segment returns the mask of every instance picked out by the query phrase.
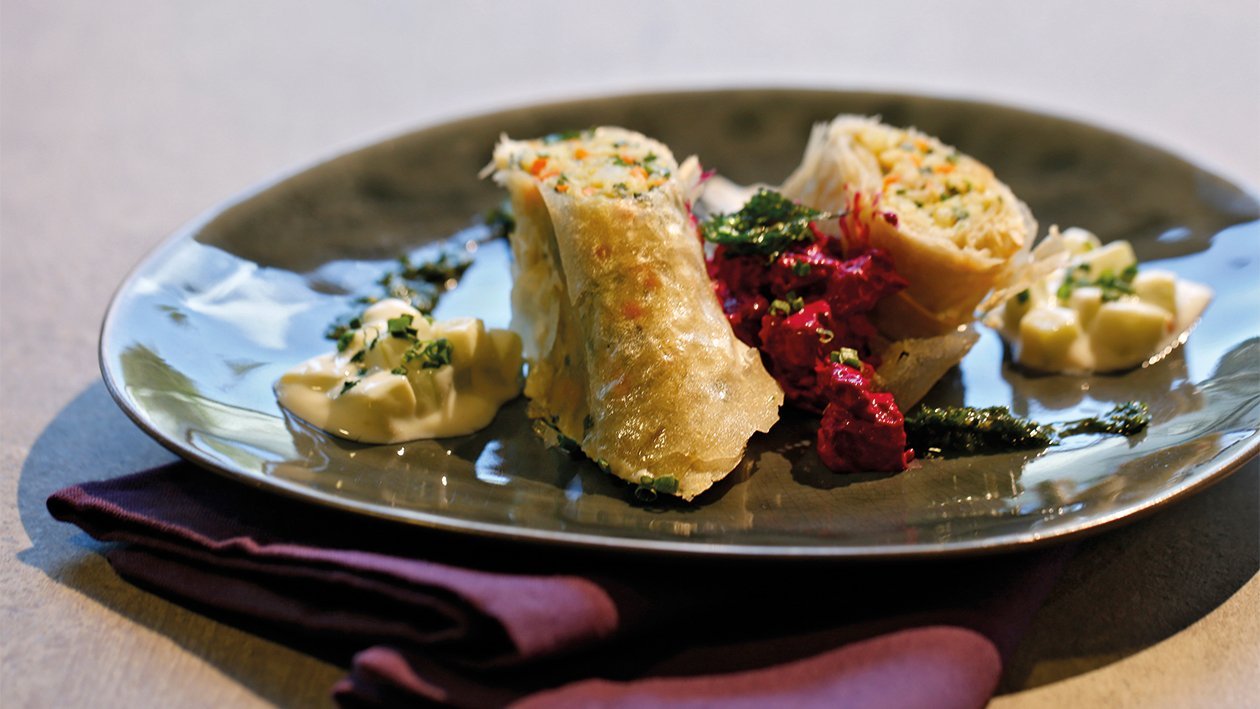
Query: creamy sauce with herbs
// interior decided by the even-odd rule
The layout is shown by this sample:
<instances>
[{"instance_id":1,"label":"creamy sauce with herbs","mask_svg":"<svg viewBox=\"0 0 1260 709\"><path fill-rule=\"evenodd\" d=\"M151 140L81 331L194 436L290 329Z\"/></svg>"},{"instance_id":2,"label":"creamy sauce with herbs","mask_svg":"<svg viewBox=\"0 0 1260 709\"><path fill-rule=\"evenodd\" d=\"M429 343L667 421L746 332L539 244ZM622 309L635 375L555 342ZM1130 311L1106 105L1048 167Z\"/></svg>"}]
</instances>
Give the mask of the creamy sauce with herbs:
<instances>
[{"instance_id":1,"label":"creamy sauce with herbs","mask_svg":"<svg viewBox=\"0 0 1260 709\"><path fill-rule=\"evenodd\" d=\"M434 323L405 301L389 298L369 306L353 328L347 328L338 336L337 351L310 359L285 373L274 386L280 404L302 419L334 435L358 442L383 444L419 439L464 435L486 427L503 404L521 394L522 343L519 336L509 330L487 329L479 318L460 318Z\"/></svg>"},{"instance_id":2,"label":"creamy sauce with herbs","mask_svg":"<svg viewBox=\"0 0 1260 709\"><path fill-rule=\"evenodd\" d=\"M1183 342L1211 300L1212 292L1207 286L1177 278L1172 272L1139 267L1132 248L1128 241L1117 241L1102 245L1096 235L1073 227L1061 235L1072 255L1066 267L1049 275L1003 303L985 322L996 328L1010 344L1017 362L1040 371L1061 372L1118 371L1157 361Z\"/></svg>"}]
</instances>

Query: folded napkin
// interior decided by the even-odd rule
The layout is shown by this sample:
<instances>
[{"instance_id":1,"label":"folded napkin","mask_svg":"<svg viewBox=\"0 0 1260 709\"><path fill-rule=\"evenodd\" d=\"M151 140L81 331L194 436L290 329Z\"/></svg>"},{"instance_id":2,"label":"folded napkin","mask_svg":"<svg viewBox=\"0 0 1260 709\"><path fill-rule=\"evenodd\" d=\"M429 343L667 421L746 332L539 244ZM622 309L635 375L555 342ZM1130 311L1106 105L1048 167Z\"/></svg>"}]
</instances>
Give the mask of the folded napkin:
<instances>
[{"instance_id":1,"label":"folded napkin","mask_svg":"<svg viewBox=\"0 0 1260 709\"><path fill-rule=\"evenodd\" d=\"M76 524L97 539L120 542L105 553L121 577L228 623L271 635L310 653L350 663L350 674L332 690L343 706L451 705L460 706L685 706L983 707L997 686L1002 667L1071 552L1066 548L960 560L903 563L769 562L663 559L476 540L320 508L252 488L181 463L115 479L85 483L56 492L47 502L53 517Z\"/></svg>"}]
</instances>

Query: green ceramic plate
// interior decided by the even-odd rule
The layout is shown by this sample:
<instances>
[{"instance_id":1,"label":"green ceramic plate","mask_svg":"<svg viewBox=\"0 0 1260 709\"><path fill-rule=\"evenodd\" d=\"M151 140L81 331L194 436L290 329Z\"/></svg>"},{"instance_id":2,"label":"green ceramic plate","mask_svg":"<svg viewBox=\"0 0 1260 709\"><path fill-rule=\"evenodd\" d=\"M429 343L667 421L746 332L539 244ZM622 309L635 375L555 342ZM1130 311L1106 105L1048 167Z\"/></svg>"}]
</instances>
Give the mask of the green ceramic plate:
<instances>
[{"instance_id":1,"label":"green ceramic plate","mask_svg":"<svg viewBox=\"0 0 1260 709\"><path fill-rule=\"evenodd\" d=\"M189 224L148 257L123 284L102 326L101 361L105 380L124 411L165 446L210 470L317 504L460 533L569 545L660 553L762 557L895 557L992 551L1075 536L1145 513L1221 478L1255 452L1260 441L1260 206L1246 191L1159 149L1086 125L994 105L900 95L789 90L744 90L623 96L524 108L427 128L332 159L244 194ZM1083 225L1107 239L1130 239L1141 259L1214 286L1218 295L1188 344L1158 364L1117 377L1025 376L1008 366L999 340L988 331L960 368L946 377L928 398L939 403L1007 406L1045 422L1094 414L1129 398L1147 401L1155 419L1149 430L1136 438L1084 437L1045 453L981 456L924 463L898 475L836 475L823 468L811 450L809 421L789 414L770 434L753 440L744 465L692 505L635 503L625 486L584 463L543 448L530 432L521 401L504 408L489 429L466 437L377 447L346 443L285 417L272 397L271 383L290 365L327 349L322 330L398 255L440 239L484 236L477 217L502 199L497 187L476 177L500 132L525 138L574 127L616 123L648 133L739 182L778 182L797 164L811 124L845 111L879 115L892 124L918 126L988 163L1033 209L1042 224ZM502 327L508 319L507 247L499 242L484 245L463 284L445 300L437 315L473 314Z\"/></svg>"}]
</instances>

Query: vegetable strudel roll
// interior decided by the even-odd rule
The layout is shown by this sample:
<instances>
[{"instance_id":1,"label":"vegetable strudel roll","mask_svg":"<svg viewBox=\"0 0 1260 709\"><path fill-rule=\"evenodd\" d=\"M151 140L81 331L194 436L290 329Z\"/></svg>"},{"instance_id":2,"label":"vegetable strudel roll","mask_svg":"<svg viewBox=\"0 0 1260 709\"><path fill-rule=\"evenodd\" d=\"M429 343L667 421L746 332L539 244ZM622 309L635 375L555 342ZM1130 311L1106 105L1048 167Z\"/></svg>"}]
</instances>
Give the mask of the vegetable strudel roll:
<instances>
[{"instance_id":1,"label":"vegetable strudel roll","mask_svg":"<svg viewBox=\"0 0 1260 709\"><path fill-rule=\"evenodd\" d=\"M828 124L815 125L801 164L782 186L783 194L809 207L844 215L842 225L848 233L890 253L897 271L910 283L907 289L883 302L876 313L877 326L892 338L939 335L973 320L976 307L989 291L1001 284L1015 255L1029 247L1036 234L1036 224L1028 208L983 164L924 133L887 126L871 118L842 115Z\"/></svg>"},{"instance_id":2,"label":"vegetable strudel roll","mask_svg":"<svg viewBox=\"0 0 1260 709\"><path fill-rule=\"evenodd\" d=\"M513 327L522 335L529 371L525 391L541 431L554 442L578 446L601 467L630 482L691 499L731 471L740 460L749 437L774 425L784 394L762 366L759 354L736 339L708 280L701 244L686 202L700 175L693 157L680 168L666 145L620 128L599 128L528 141L501 140L494 153L495 179L509 190L517 224L510 237L514 256Z\"/></svg>"}]
</instances>

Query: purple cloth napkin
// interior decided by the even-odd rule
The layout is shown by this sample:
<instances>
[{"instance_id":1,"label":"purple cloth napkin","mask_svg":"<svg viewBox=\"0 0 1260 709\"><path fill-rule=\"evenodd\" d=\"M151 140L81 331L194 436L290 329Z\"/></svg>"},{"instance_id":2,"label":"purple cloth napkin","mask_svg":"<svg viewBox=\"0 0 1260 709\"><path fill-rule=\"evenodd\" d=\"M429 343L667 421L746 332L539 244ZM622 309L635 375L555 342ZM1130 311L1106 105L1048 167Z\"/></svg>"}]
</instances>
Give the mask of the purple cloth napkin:
<instances>
[{"instance_id":1,"label":"purple cloth napkin","mask_svg":"<svg viewBox=\"0 0 1260 709\"><path fill-rule=\"evenodd\" d=\"M65 488L47 500L53 517L76 524L98 540L121 542L105 554L120 575L143 588L323 657L350 662L350 674L334 688L334 696L345 706L449 705L462 706L678 706L978 707L988 703L1008 657L1071 553L1067 548L964 560L886 564L725 562L642 558L473 540L322 509L242 485L183 463L132 475Z\"/></svg>"}]
</instances>

